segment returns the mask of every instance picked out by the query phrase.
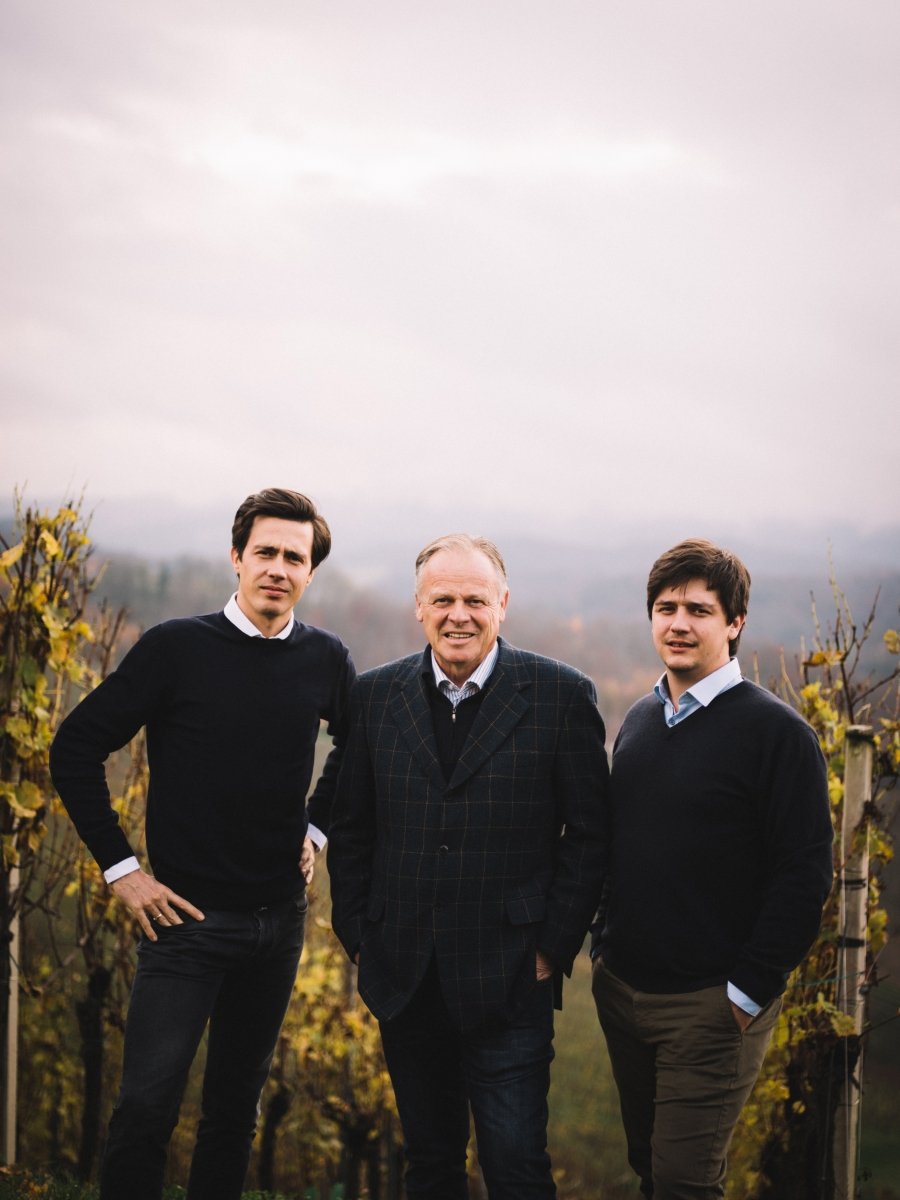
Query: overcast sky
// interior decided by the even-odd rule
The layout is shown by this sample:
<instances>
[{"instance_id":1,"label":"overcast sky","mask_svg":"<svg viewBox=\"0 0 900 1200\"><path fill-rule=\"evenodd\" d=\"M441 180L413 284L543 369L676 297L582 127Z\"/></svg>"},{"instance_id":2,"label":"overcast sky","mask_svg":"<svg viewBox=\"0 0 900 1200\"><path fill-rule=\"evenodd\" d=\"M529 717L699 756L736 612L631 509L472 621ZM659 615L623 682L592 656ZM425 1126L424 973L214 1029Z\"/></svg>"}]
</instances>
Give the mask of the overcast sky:
<instances>
[{"instance_id":1,"label":"overcast sky","mask_svg":"<svg viewBox=\"0 0 900 1200\"><path fill-rule=\"evenodd\" d=\"M458 526L586 529L677 515L690 533L778 521L848 520L868 530L898 521L898 280L900 276L900 6L896 2L645 0L356 0L3 0L0 15L2 279L0 510L18 483L47 503L84 488L102 532L127 512L136 549L162 514L183 514L166 535L189 546L192 507L231 513L246 493L269 484L297 487L379 536L379 502L427 514L433 534Z\"/></svg>"}]
</instances>

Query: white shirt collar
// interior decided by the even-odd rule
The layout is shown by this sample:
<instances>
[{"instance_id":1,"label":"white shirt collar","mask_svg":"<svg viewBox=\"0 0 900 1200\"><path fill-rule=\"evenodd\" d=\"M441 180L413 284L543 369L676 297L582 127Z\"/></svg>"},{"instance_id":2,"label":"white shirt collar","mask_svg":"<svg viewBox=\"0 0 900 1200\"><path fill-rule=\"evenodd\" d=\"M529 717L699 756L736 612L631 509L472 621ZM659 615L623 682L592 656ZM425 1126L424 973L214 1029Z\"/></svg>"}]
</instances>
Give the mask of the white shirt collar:
<instances>
[{"instance_id":1,"label":"white shirt collar","mask_svg":"<svg viewBox=\"0 0 900 1200\"><path fill-rule=\"evenodd\" d=\"M459 686L460 690L468 684L472 684L482 689L493 671L499 652L499 643L495 642L493 648L463 685L455 685L451 679L441 669L436 660L432 648L431 661L436 684L439 689L442 682L446 681L455 687Z\"/></svg>"},{"instance_id":2,"label":"white shirt collar","mask_svg":"<svg viewBox=\"0 0 900 1200\"><path fill-rule=\"evenodd\" d=\"M243 612L237 603L237 592L229 600L225 607L224 612L225 617L244 634L251 637L266 638L261 632ZM283 629L268 640L285 640L290 636L295 620L292 612L291 612Z\"/></svg>"}]
</instances>

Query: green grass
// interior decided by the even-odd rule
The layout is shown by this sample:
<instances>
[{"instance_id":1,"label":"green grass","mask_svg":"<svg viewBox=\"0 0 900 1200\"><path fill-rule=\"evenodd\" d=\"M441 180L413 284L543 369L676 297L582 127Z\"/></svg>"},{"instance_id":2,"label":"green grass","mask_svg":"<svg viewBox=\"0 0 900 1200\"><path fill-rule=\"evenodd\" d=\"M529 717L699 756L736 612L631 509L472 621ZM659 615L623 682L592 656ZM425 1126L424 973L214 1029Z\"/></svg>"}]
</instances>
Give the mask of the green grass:
<instances>
[{"instance_id":1,"label":"green grass","mask_svg":"<svg viewBox=\"0 0 900 1200\"><path fill-rule=\"evenodd\" d=\"M898 1134L896 1086L877 1078L866 1085L862 1108L859 1163L861 1180L858 1200L900 1200L900 1138Z\"/></svg>"},{"instance_id":2,"label":"green grass","mask_svg":"<svg viewBox=\"0 0 900 1200\"><path fill-rule=\"evenodd\" d=\"M873 1030L866 1040L863 1069L865 1083L861 1110L860 1169L862 1179L858 1200L900 1200L900 1140L898 1136L897 1097L900 1085L900 986L896 982L899 957L892 943L883 958L884 979L871 993L867 1018Z\"/></svg>"},{"instance_id":3,"label":"green grass","mask_svg":"<svg viewBox=\"0 0 900 1200\"><path fill-rule=\"evenodd\" d=\"M575 963L572 979L565 982L563 1011L556 1014L555 1056L550 1095L549 1146L561 1200L632 1200L636 1195L636 1182L627 1160L616 1091L591 992L591 967L586 955L580 955Z\"/></svg>"},{"instance_id":4,"label":"green grass","mask_svg":"<svg viewBox=\"0 0 900 1200\"><path fill-rule=\"evenodd\" d=\"M41 1172L26 1171L24 1168L0 1168L0 1200L96 1200L96 1190L73 1181L53 1177Z\"/></svg>"}]
</instances>

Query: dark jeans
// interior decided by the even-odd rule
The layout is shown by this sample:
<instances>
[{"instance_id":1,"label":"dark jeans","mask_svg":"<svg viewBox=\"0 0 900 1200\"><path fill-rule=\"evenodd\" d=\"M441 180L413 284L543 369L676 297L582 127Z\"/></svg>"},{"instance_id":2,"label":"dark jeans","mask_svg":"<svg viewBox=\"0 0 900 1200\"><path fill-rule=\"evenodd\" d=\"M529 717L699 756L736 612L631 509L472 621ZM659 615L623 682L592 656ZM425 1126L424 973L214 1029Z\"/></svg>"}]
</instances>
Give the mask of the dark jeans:
<instances>
[{"instance_id":1,"label":"dark jeans","mask_svg":"<svg viewBox=\"0 0 900 1200\"><path fill-rule=\"evenodd\" d=\"M468 1194L466 1178L466 1150L469 1134L469 1106L474 1120L480 1164L490 1200L551 1200L556 1196L546 1144L547 1108L553 1033L553 995L551 982L536 983L518 1012L506 1022L472 1032L461 1032L453 1025L445 1007L434 962L408 1007L396 1018L381 1023L382 1040L404 1134L408 1166L405 1181L407 1200L463 1200Z\"/></svg>"},{"instance_id":2,"label":"dark jeans","mask_svg":"<svg viewBox=\"0 0 900 1200\"><path fill-rule=\"evenodd\" d=\"M188 1072L208 1022L209 1032L201 1116L188 1187L188 1200L239 1200L258 1116L258 1103L290 997L303 942L307 904L304 897L250 912L206 911L203 922L184 917L184 925L158 929L158 942L142 939L126 1027L122 1084L110 1125L101 1178L100 1200L158 1200L162 1191L168 1142L175 1126Z\"/></svg>"}]
</instances>

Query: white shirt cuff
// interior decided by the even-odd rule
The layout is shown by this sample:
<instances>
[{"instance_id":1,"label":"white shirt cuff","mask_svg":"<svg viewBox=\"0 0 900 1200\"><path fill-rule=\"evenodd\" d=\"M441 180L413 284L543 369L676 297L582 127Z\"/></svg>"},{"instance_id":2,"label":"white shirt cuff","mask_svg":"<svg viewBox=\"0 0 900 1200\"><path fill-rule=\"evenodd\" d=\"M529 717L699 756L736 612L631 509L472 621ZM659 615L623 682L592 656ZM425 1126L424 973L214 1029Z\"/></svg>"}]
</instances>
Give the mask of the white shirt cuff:
<instances>
[{"instance_id":1,"label":"white shirt cuff","mask_svg":"<svg viewBox=\"0 0 900 1200\"><path fill-rule=\"evenodd\" d=\"M727 985L727 992L729 1000L751 1016L756 1016L763 1008L730 982Z\"/></svg>"},{"instance_id":2,"label":"white shirt cuff","mask_svg":"<svg viewBox=\"0 0 900 1200\"><path fill-rule=\"evenodd\" d=\"M140 865L135 855L119 862L103 872L104 877L107 883L111 883L128 874L140 869Z\"/></svg>"},{"instance_id":3,"label":"white shirt cuff","mask_svg":"<svg viewBox=\"0 0 900 1200\"><path fill-rule=\"evenodd\" d=\"M324 848L327 842L327 836L314 825L311 822L308 826L307 834L313 842L317 850L320 851Z\"/></svg>"}]
</instances>

